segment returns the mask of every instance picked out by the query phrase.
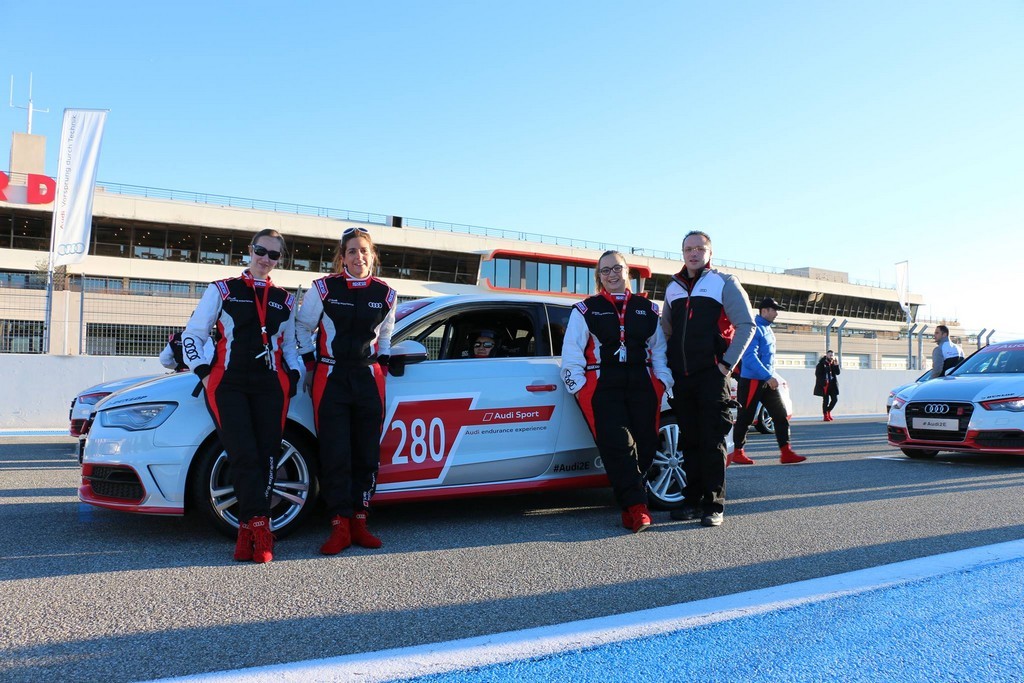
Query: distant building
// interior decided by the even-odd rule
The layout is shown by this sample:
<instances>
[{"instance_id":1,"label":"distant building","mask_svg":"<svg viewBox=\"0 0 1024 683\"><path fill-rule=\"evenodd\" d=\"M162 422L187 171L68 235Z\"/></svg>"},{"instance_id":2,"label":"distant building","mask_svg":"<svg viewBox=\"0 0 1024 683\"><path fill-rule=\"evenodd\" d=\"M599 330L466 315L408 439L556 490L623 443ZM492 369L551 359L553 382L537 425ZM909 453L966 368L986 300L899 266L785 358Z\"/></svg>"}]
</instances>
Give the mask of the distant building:
<instances>
[{"instance_id":1,"label":"distant building","mask_svg":"<svg viewBox=\"0 0 1024 683\"><path fill-rule=\"evenodd\" d=\"M168 334L184 325L198 297L212 279L235 276L246 263L248 242L255 231L271 226L287 236L289 255L274 272L275 283L288 288L308 288L314 278L329 271L342 230L352 226L368 227L381 252L382 277L395 286L403 300L433 295L487 290L552 292L576 299L593 292L593 265L604 249L615 248L625 253L636 276L632 288L660 301L673 274L681 268L681 254L569 238L257 200L102 183L95 194L93 228L87 258L58 279L49 352L70 354L147 355L158 353ZM908 344L906 319L894 289L850 281L846 273L811 267L784 270L716 258L715 266L738 276L754 303L769 294L787 307L776 323L779 365L809 368L829 346L842 351L845 367L906 369L909 348L916 356L920 340ZM38 174L44 147L34 135L15 138L5 199L0 199L0 352L42 352L44 283L53 205L25 202L28 173ZM924 299L912 293L909 304L914 318ZM930 338L923 340L925 357L930 353Z\"/></svg>"}]
</instances>

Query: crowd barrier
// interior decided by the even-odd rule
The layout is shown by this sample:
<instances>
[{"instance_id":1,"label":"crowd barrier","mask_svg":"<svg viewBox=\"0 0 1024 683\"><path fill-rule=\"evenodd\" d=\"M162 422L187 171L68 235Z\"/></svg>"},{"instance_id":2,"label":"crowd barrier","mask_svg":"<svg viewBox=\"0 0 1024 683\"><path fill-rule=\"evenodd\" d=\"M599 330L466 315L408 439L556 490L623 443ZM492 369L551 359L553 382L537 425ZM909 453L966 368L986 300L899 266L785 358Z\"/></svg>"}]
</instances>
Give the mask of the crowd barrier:
<instances>
[{"instance_id":1,"label":"crowd barrier","mask_svg":"<svg viewBox=\"0 0 1024 683\"><path fill-rule=\"evenodd\" d=\"M166 371L154 357L40 355L36 354L1 354L0 369L8 384L0 400L0 431L60 429L68 427L68 415L71 399L83 389L98 383L134 376L157 374ZM839 377L840 397L834 413L838 418L847 415L884 415L887 395L893 387L913 381L919 371L865 370L845 370ZM814 369L786 369L781 372L789 385L795 417L815 417L821 414L821 400L813 395Z\"/></svg>"}]
</instances>

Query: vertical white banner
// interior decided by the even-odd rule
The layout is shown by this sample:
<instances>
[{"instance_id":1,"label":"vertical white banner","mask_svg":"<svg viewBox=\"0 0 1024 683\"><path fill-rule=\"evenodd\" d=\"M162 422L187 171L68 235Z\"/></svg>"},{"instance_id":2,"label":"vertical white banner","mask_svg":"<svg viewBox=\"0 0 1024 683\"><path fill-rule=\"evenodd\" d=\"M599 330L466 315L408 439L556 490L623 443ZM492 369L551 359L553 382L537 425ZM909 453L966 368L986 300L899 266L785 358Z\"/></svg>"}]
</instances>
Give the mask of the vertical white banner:
<instances>
[{"instance_id":1,"label":"vertical white banner","mask_svg":"<svg viewBox=\"0 0 1024 683\"><path fill-rule=\"evenodd\" d=\"M906 316L907 322L911 322L911 311L909 305L909 261L903 261L895 264L896 272L896 287L899 304Z\"/></svg>"},{"instance_id":2,"label":"vertical white banner","mask_svg":"<svg viewBox=\"0 0 1024 683\"><path fill-rule=\"evenodd\" d=\"M87 252L91 231L93 198L101 143L107 110L81 110L67 109L64 113L54 199L51 244L51 254L53 266L77 263L83 260Z\"/></svg>"}]
</instances>

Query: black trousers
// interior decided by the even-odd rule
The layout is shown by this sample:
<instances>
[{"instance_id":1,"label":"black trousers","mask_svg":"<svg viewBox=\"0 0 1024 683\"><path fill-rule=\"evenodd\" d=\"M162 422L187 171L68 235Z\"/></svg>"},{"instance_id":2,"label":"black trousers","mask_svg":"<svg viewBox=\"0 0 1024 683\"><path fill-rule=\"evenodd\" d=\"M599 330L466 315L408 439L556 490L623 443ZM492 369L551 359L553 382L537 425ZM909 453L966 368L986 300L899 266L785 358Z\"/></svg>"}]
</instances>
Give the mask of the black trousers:
<instances>
[{"instance_id":1,"label":"black trousers","mask_svg":"<svg viewBox=\"0 0 1024 683\"><path fill-rule=\"evenodd\" d=\"M356 511L366 511L375 489L380 457L380 443L383 415L383 401L372 368L363 366L355 367L336 366L324 382L321 373L326 374L328 366L320 364L317 368L318 377L314 381L314 404L320 449L320 473L321 493L331 517L338 515L350 518Z\"/></svg>"},{"instance_id":2,"label":"black trousers","mask_svg":"<svg viewBox=\"0 0 1024 683\"><path fill-rule=\"evenodd\" d=\"M733 431L734 447L739 449L744 447L747 433L756 416L756 409L759 403L766 408L774 423L776 440L780 448L789 444L790 440L788 418L785 406L780 394L777 389L772 389L768 386L766 381L753 379L739 378L737 388L737 399L741 405L737 415L737 420Z\"/></svg>"},{"instance_id":3,"label":"black trousers","mask_svg":"<svg viewBox=\"0 0 1024 683\"><path fill-rule=\"evenodd\" d=\"M658 426L660 400L646 366L603 366L590 400L593 421L591 428L618 505L624 509L637 504L647 504L646 475L652 464L659 443ZM577 398L582 402L588 398L582 389ZM597 373L588 373L588 382L593 380ZM581 406L586 417L588 412L585 406Z\"/></svg>"},{"instance_id":4,"label":"black trousers","mask_svg":"<svg viewBox=\"0 0 1024 683\"><path fill-rule=\"evenodd\" d=\"M284 421L288 409L287 380L283 386L277 373L267 372L237 380L221 380L211 374L205 394L207 406L213 418L220 440L227 453L230 465L229 473L238 501L238 519L244 522L256 516L271 516L271 498L277 459L280 455Z\"/></svg>"},{"instance_id":5,"label":"black trousers","mask_svg":"<svg viewBox=\"0 0 1024 683\"><path fill-rule=\"evenodd\" d=\"M675 373L672 406L680 428L684 459L683 467L687 480L683 493L685 506L702 509L706 513L724 511L725 491L726 447L725 438L732 426L729 407L730 393L727 379L715 365L690 375Z\"/></svg>"},{"instance_id":6,"label":"black trousers","mask_svg":"<svg viewBox=\"0 0 1024 683\"><path fill-rule=\"evenodd\" d=\"M822 398L822 410L823 414L830 413L834 408L838 400L838 394L826 393Z\"/></svg>"}]
</instances>

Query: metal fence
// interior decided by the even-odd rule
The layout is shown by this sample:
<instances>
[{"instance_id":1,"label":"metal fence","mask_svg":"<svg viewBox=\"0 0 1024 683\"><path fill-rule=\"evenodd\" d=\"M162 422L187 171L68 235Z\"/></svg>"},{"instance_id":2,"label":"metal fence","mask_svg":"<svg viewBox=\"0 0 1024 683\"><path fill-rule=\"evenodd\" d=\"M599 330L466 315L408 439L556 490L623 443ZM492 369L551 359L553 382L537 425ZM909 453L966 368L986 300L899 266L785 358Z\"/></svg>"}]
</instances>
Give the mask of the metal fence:
<instances>
[{"instance_id":1,"label":"metal fence","mask_svg":"<svg viewBox=\"0 0 1024 683\"><path fill-rule=\"evenodd\" d=\"M49 349L45 348L46 330L46 289L45 274L33 275L19 279L0 279L0 353L46 353L133 356L157 355L166 344L170 334L184 328L202 292L188 287L173 292L165 283L152 282L154 286L146 287L147 281L132 281L130 288L120 289L95 283L107 281L86 276L55 276L49 334Z\"/></svg>"},{"instance_id":2,"label":"metal fence","mask_svg":"<svg viewBox=\"0 0 1024 683\"><path fill-rule=\"evenodd\" d=\"M21 274L16 278L0 278L0 353L43 353L46 279L45 274Z\"/></svg>"}]
</instances>

